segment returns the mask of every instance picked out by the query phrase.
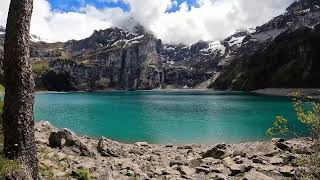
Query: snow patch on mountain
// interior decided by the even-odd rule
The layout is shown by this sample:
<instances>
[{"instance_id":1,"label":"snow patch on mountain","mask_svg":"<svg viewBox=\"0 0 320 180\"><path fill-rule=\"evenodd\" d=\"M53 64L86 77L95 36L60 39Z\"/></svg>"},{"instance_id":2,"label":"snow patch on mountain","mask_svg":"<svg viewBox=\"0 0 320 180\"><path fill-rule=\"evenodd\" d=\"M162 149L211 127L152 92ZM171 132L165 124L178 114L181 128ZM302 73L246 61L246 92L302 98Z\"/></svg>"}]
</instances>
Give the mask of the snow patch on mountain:
<instances>
[{"instance_id":1,"label":"snow patch on mountain","mask_svg":"<svg viewBox=\"0 0 320 180\"><path fill-rule=\"evenodd\" d=\"M230 41L228 43L230 47L234 46L235 45L238 47L240 47L243 41L246 36L242 36L240 37L232 37Z\"/></svg>"},{"instance_id":2,"label":"snow patch on mountain","mask_svg":"<svg viewBox=\"0 0 320 180\"><path fill-rule=\"evenodd\" d=\"M220 41L214 41L210 43L209 42L209 47L205 49L200 50L203 52L207 52L211 53L214 52L218 52L223 55L225 54L226 47L223 45L222 45Z\"/></svg>"}]
</instances>

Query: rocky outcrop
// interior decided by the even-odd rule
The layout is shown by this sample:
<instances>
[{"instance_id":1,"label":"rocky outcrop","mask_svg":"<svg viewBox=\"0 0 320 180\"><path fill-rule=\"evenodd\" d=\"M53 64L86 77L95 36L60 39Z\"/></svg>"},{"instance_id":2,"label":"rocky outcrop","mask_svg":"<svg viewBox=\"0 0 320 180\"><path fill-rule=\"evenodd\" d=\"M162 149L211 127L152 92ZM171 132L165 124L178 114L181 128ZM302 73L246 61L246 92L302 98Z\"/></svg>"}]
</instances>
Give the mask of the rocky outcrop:
<instances>
[{"instance_id":1,"label":"rocky outcrop","mask_svg":"<svg viewBox=\"0 0 320 180\"><path fill-rule=\"evenodd\" d=\"M315 70L319 67L317 41L319 31L320 15L320 0L300 0L292 3L282 15L278 16L261 26L246 30L240 30L224 40L208 42L200 41L192 45L174 44L164 44L158 39L144 30L142 26L137 26L132 33L119 28L111 28L94 32L90 37L77 41L73 40L65 43L49 43L34 41L31 45L30 57L32 61L46 61L50 66L49 71L36 77L37 85L44 89L58 91L68 91L81 90L88 91L114 89L129 90L168 88L204 88L250 90L265 88L319 88L320 84L314 81L320 76ZM0 28L0 47L4 37L4 28Z\"/></svg>"},{"instance_id":2,"label":"rocky outcrop","mask_svg":"<svg viewBox=\"0 0 320 180\"><path fill-rule=\"evenodd\" d=\"M95 154L90 151L90 148L83 143L76 135L75 133L68 129L61 129L63 130L54 131L50 133L49 140L49 146L53 148L57 148L62 149L65 147L71 147L73 151L78 152L82 156L92 156Z\"/></svg>"},{"instance_id":3,"label":"rocky outcrop","mask_svg":"<svg viewBox=\"0 0 320 180\"><path fill-rule=\"evenodd\" d=\"M294 88L298 87L305 88L319 88L320 84L317 82L320 77L317 69L320 69L319 54L319 47L318 43L320 39L320 30L318 26L313 29L307 27L303 27L293 31L288 30L276 37L276 39L266 46L261 46L263 48L251 54L246 54L232 62L230 68L223 72L219 78L212 84L212 87L220 89L232 89L249 90L262 89L270 87L279 88Z\"/></svg>"},{"instance_id":4,"label":"rocky outcrop","mask_svg":"<svg viewBox=\"0 0 320 180\"><path fill-rule=\"evenodd\" d=\"M238 50L238 55L234 56L230 62L230 66L225 67L221 74L209 87L217 89L256 90L254 89L275 88L319 88L320 84L317 81L319 74L316 69L319 69L319 48L318 44L320 32L319 30L320 16L320 5L319 1L300 0L294 3L288 8L286 13L275 18L262 26L256 28L256 32L250 34L246 36Z\"/></svg>"},{"instance_id":5,"label":"rocky outcrop","mask_svg":"<svg viewBox=\"0 0 320 180\"><path fill-rule=\"evenodd\" d=\"M52 86L52 81L62 76L68 84L64 90L101 90L110 88L115 89L151 89L161 87L163 78L163 71L159 64L159 58L157 48L159 41L149 34L135 34L127 32L121 29L117 28L94 32L92 36L86 39L79 41L71 41L67 43L65 47L73 56L82 60L79 62L68 60L60 60L52 61L50 64L52 71L42 77L45 87L50 90L54 90L56 86Z\"/></svg>"},{"instance_id":6,"label":"rocky outcrop","mask_svg":"<svg viewBox=\"0 0 320 180\"><path fill-rule=\"evenodd\" d=\"M189 48L187 54L180 54L191 59L187 61L178 59L170 60L172 58L177 58L176 55L172 55L168 52L168 48L162 45L161 41L155 38L150 34L143 32L139 34L128 32L118 28L111 28L106 30L95 31L92 36L86 39L78 41L70 41L65 44L65 50L77 61L73 60L58 59L50 62L50 68L53 69L42 76L43 83L46 89L51 90L65 91L74 90L83 90L88 91L92 90L119 89L131 90L144 89L167 88L167 87L178 88L186 87L190 88L195 87L213 77L213 71L218 62L215 57L221 57L221 50L214 49L214 47L207 47L205 42L195 44ZM203 48L210 48L206 50L207 55L200 55L204 52ZM200 60L205 56L208 60ZM197 52L197 56L191 55ZM214 57L213 60L209 57Z\"/></svg>"},{"instance_id":7,"label":"rocky outcrop","mask_svg":"<svg viewBox=\"0 0 320 180\"><path fill-rule=\"evenodd\" d=\"M284 179L288 178L299 179L312 179L309 167L304 167L297 163L303 159L310 156L310 151L304 151L307 149L311 150L314 143L315 142L307 138L287 140L281 139L276 139L266 142L256 142L236 144L196 145L164 145L150 144L143 142L132 144L127 144L121 143L104 138L97 140L86 137L79 137L65 129L59 130L54 128L47 122L40 122L35 125L36 131L36 138L38 146L38 152L39 164L41 176L45 179L49 178L66 179L79 169L85 169L89 171L92 178L99 179L205 179L250 179L254 180L259 179ZM52 146L52 137L55 132L61 135L67 140L80 141L84 146L89 148L95 155L94 157L81 155L80 146L71 146L66 144L63 148L59 148L61 138L53 138L59 141L58 146Z\"/></svg>"}]
</instances>

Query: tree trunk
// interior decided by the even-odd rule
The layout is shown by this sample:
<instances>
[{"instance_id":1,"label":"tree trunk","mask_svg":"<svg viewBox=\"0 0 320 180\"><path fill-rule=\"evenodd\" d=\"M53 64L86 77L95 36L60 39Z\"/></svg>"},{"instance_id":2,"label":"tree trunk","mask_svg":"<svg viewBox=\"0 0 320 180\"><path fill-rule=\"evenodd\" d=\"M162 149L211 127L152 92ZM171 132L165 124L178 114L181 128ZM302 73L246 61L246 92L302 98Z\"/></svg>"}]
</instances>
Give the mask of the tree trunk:
<instances>
[{"instance_id":1,"label":"tree trunk","mask_svg":"<svg viewBox=\"0 0 320 180\"><path fill-rule=\"evenodd\" d=\"M3 119L4 131L4 149L5 157L9 159L16 160L21 163L23 169L24 179L37 179L37 166L36 147L34 133L33 104L34 106L34 79L33 79L31 66L29 60L29 38L30 24L33 7L33 0L11 0L7 22L4 49L4 71L5 93Z\"/></svg>"}]
</instances>

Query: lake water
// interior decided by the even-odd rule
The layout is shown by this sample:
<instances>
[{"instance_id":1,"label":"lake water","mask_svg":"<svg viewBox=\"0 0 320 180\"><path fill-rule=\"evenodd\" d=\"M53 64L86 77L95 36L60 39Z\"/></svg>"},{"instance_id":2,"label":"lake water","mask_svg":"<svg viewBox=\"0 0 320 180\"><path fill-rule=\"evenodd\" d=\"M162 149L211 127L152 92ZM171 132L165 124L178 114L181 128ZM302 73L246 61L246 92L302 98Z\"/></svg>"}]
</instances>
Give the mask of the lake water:
<instances>
[{"instance_id":1,"label":"lake water","mask_svg":"<svg viewBox=\"0 0 320 180\"><path fill-rule=\"evenodd\" d=\"M247 93L239 92L205 91L148 91L124 92L116 91L118 92L98 93L53 93L37 94L36 98L35 113L36 120L47 120L57 127L62 128L68 128L80 135L86 135L97 138L102 136L124 142L129 142L146 141L152 143L208 143L223 142L232 143L246 141L266 140L266 131L271 125L277 115L282 115L290 119L291 126L297 130L302 131L304 130L295 117L290 99L282 97L260 96Z\"/></svg>"}]
</instances>

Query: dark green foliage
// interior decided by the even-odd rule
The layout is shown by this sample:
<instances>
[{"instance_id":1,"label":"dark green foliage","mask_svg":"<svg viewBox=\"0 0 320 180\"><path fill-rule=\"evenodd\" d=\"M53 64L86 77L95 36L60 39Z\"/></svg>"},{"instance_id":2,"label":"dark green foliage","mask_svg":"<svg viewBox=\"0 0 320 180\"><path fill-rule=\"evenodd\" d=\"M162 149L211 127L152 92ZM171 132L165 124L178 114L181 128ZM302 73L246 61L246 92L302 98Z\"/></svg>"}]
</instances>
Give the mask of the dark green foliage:
<instances>
[{"instance_id":1,"label":"dark green foliage","mask_svg":"<svg viewBox=\"0 0 320 180\"><path fill-rule=\"evenodd\" d=\"M73 82L69 79L71 79L70 74L62 72L57 72L52 70L42 75L42 80L44 88L50 91L69 91L74 90L73 85L70 83Z\"/></svg>"},{"instance_id":2,"label":"dark green foliage","mask_svg":"<svg viewBox=\"0 0 320 180\"><path fill-rule=\"evenodd\" d=\"M73 171L71 175L72 177L77 179L80 180L89 180L90 178L90 174L88 170L86 169L79 169L74 171Z\"/></svg>"},{"instance_id":3,"label":"dark green foliage","mask_svg":"<svg viewBox=\"0 0 320 180\"><path fill-rule=\"evenodd\" d=\"M36 61L32 63L32 70L36 75L40 76L49 70L48 63L49 62L43 61Z\"/></svg>"}]
</instances>

